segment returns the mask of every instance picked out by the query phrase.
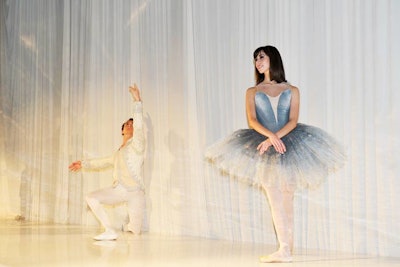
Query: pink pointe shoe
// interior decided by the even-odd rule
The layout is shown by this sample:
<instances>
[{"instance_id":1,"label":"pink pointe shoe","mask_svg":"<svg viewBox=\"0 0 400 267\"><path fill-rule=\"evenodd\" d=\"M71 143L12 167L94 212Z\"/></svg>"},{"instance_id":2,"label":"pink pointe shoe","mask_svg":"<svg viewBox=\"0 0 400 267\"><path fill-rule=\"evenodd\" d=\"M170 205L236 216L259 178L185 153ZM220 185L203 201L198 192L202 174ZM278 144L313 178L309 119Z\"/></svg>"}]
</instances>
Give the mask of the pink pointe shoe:
<instances>
[{"instance_id":1,"label":"pink pointe shoe","mask_svg":"<svg viewBox=\"0 0 400 267\"><path fill-rule=\"evenodd\" d=\"M273 253L269 255L260 257L260 262L265 263L288 263L293 261L293 259L291 255L289 247L284 247Z\"/></svg>"}]
</instances>

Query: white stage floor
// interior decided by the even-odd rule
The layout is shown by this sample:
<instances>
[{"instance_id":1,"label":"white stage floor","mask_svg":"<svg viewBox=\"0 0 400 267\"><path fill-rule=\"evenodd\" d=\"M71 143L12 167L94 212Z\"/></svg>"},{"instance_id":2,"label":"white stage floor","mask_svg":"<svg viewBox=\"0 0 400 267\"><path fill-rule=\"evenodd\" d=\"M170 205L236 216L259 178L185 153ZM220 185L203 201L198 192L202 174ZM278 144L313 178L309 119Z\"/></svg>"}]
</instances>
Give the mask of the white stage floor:
<instances>
[{"instance_id":1,"label":"white stage floor","mask_svg":"<svg viewBox=\"0 0 400 267\"><path fill-rule=\"evenodd\" d=\"M293 263L268 264L259 263L258 257L274 251L276 247L263 244L254 244L204 239L191 237L163 236L145 233L139 236L128 233L122 233L117 241L92 241L92 236L100 232L98 228L77 226L57 225L37 225L25 222L5 221L0 221L0 266L14 267L21 266L94 266L98 267L105 266L183 266L187 267L194 266L208 267L219 266L240 267L263 266L328 266L377 267L400 266L400 258L386 258L363 255L354 255L322 251L296 251Z\"/></svg>"}]
</instances>

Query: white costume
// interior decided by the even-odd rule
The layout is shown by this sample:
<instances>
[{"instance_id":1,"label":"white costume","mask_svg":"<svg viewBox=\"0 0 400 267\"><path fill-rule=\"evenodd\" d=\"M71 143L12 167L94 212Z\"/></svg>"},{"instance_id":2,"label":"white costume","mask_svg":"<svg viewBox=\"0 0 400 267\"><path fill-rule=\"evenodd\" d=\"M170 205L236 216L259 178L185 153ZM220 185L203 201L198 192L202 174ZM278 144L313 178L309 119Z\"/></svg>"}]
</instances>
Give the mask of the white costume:
<instances>
[{"instance_id":1,"label":"white costume","mask_svg":"<svg viewBox=\"0 0 400 267\"><path fill-rule=\"evenodd\" d=\"M100 240L109 239L116 239L117 235L113 229L109 219L102 204L112 205L126 202L129 216L129 222L126 230L130 231L136 234L140 234L144 214L145 202L145 197L144 184L142 174L142 168L144 157L144 146L145 148L144 138L142 108L142 102L136 100L133 107L133 118L134 132L133 137L129 139L125 145L109 157L96 159L82 160L82 168L88 170L102 169L109 167L113 167L113 177L114 181L112 186L89 193L86 199L89 206L106 230L102 235L94 238Z\"/></svg>"}]
</instances>

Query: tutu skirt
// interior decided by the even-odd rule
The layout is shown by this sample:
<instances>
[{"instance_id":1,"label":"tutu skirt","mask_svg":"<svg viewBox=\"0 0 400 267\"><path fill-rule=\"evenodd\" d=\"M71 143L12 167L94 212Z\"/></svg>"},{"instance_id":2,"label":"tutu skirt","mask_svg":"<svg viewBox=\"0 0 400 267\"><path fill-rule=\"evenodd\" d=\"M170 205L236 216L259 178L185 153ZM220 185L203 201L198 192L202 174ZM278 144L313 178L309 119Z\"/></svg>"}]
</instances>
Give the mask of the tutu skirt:
<instances>
[{"instance_id":1,"label":"tutu skirt","mask_svg":"<svg viewBox=\"0 0 400 267\"><path fill-rule=\"evenodd\" d=\"M256 147L267 138L252 129L242 129L237 131L220 141L207 148L205 155L208 160L215 164L218 169L227 174L253 186L276 186L280 187L293 186L297 189L304 188L314 188L321 184L329 174L337 170L344 164L345 156L343 149L336 141L336 140L320 128L303 124L298 124L296 128L281 139L287 148L285 154L279 154L272 146L261 156Z\"/></svg>"}]
</instances>

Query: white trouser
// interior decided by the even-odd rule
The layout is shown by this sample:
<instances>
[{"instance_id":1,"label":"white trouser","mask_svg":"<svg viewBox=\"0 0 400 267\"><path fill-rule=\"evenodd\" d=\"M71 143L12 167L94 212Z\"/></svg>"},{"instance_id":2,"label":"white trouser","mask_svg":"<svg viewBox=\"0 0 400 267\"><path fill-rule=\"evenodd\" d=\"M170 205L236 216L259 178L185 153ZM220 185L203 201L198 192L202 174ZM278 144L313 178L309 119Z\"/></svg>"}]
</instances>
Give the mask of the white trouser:
<instances>
[{"instance_id":1,"label":"white trouser","mask_svg":"<svg viewBox=\"0 0 400 267\"><path fill-rule=\"evenodd\" d=\"M128 226L135 234L139 234L141 230L142 223L144 215L145 203L145 196L144 191L139 189L134 191L129 191L123 186L118 183L115 187L113 186L98 190L90 193L86 196L86 200L89 206L102 225L106 230L110 230L113 228L108 216L102 204L112 205L119 204L125 202L127 203L127 209L129 217L129 222Z\"/></svg>"},{"instance_id":2,"label":"white trouser","mask_svg":"<svg viewBox=\"0 0 400 267\"><path fill-rule=\"evenodd\" d=\"M270 203L271 213L280 249L287 245L292 251L293 247L293 244L294 210L293 202L294 198L294 188L284 188L263 186L264 190L266 191L269 203Z\"/></svg>"}]
</instances>

